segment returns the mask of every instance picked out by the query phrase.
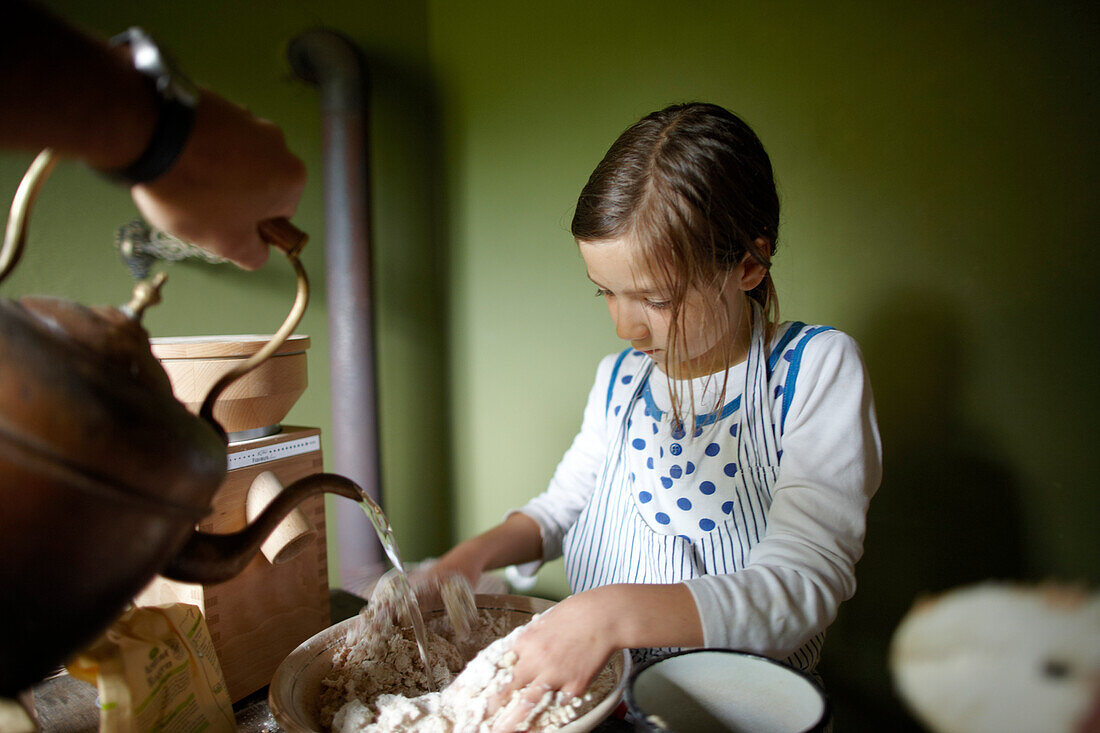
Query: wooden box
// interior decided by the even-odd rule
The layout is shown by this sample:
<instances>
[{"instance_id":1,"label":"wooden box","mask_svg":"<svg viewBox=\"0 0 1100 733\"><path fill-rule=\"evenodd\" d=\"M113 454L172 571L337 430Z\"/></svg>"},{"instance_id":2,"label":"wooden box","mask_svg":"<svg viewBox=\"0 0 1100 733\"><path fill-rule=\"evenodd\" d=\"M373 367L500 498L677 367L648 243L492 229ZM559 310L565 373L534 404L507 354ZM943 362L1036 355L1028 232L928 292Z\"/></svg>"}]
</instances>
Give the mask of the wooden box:
<instances>
[{"instance_id":1,"label":"wooden box","mask_svg":"<svg viewBox=\"0 0 1100 733\"><path fill-rule=\"evenodd\" d=\"M134 599L137 606L181 601L199 606L204 615L233 701L237 701L268 684L278 664L303 641L330 625L329 595L323 494L309 498L298 506L316 530L316 535L295 558L274 566L260 551L234 579L216 585L196 585L167 580L158 576ZM213 501L213 511L198 526L203 532L228 533L246 526L245 497L257 474L271 470L285 487L299 478L323 471L319 429L284 426L280 432L267 438L228 444L229 472Z\"/></svg>"}]
</instances>

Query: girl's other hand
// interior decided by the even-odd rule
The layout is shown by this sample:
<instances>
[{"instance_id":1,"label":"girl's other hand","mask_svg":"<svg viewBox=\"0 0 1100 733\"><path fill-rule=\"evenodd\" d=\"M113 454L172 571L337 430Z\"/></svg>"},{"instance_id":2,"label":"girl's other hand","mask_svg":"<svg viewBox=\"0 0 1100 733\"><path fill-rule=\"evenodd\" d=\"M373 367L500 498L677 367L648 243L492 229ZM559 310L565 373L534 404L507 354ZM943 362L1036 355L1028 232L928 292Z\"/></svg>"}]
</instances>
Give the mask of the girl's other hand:
<instances>
[{"instance_id":1,"label":"girl's other hand","mask_svg":"<svg viewBox=\"0 0 1100 733\"><path fill-rule=\"evenodd\" d=\"M459 543L433 563L430 567L425 568L428 578L441 579L454 574L463 575L475 589L484 572L514 564L524 563L541 558L541 540L539 527L532 519L520 513L514 513L499 525L477 536Z\"/></svg>"},{"instance_id":2,"label":"girl's other hand","mask_svg":"<svg viewBox=\"0 0 1100 733\"><path fill-rule=\"evenodd\" d=\"M443 587L461 584L470 588L472 593L473 583L469 583L467 574L450 568L435 558L430 558L413 565L407 566L406 572L409 589L413 592L421 608L439 605L442 600ZM398 571L391 568L376 582L371 590L371 602L381 601L398 593L392 586L398 583Z\"/></svg>"},{"instance_id":3,"label":"girl's other hand","mask_svg":"<svg viewBox=\"0 0 1100 733\"><path fill-rule=\"evenodd\" d=\"M482 575L482 569L478 563L464 554L452 550L440 558L421 562L409 578L412 586L422 604L438 601L440 589L456 576L461 576L472 588L476 588Z\"/></svg>"}]
</instances>

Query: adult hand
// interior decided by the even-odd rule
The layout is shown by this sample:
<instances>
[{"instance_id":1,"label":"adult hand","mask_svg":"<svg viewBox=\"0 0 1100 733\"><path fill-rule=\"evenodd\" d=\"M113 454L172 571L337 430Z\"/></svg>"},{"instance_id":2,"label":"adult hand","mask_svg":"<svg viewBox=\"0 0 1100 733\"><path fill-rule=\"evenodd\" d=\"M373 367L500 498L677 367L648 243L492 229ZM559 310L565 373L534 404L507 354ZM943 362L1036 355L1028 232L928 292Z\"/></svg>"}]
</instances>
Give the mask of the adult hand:
<instances>
[{"instance_id":1,"label":"adult hand","mask_svg":"<svg viewBox=\"0 0 1100 733\"><path fill-rule=\"evenodd\" d=\"M282 131L272 123L254 116L245 109L205 90L197 108L194 128L179 158L164 175L149 183L134 186L131 190L134 201L145 218L152 226L231 260L245 269L256 269L266 261L269 249L257 233L257 225L266 219L293 216L305 186L306 172L302 161L288 150Z\"/></svg>"}]
</instances>

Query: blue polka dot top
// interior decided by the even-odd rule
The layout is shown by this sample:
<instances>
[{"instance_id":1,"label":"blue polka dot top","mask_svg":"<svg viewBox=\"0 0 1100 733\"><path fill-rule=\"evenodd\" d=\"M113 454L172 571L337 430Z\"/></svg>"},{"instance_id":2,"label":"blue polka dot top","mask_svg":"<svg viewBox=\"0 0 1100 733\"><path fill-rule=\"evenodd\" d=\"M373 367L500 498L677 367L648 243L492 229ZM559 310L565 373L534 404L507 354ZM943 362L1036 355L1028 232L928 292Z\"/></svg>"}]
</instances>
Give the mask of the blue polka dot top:
<instances>
[{"instance_id":1,"label":"blue polka dot top","mask_svg":"<svg viewBox=\"0 0 1100 733\"><path fill-rule=\"evenodd\" d=\"M729 519L733 511L730 492L719 489L740 471L737 457L741 394L744 386L745 366L742 362L724 373L689 381L673 381L671 388L679 391L682 403L694 403L696 416L685 414L686 424L677 423L670 413L672 403L669 382L661 371L652 371L639 399L634 405L628 422L625 458L630 486L639 512L647 524L658 533L679 535L695 542ZM623 374L620 380L625 397L629 383Z\"/></svg>"}]
</instances>

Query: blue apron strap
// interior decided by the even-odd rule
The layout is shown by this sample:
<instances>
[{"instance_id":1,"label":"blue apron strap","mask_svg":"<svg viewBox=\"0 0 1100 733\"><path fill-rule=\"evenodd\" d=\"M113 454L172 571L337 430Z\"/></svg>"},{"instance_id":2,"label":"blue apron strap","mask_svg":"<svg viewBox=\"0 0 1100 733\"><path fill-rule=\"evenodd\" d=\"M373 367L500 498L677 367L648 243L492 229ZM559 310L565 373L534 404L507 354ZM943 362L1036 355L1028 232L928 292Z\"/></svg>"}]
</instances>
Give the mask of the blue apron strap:
<instances>
[{"instance_id":1,"label":"blue apron strap","mask_svg":"<svg viewBox=\"0 0 1100 733\"><path fill-rule=\"evenodd\" d=\"M798 344L794 349L783 388L783 395L780 430L780 435L784 431L786 417L795 393L796 383L800 368L800 364L804 349L811 338L820 333L834 329L828 326L822 326L810 330L800 339Z\"/></svg>"},{"instance_id":2,"label":"blue apron strap","mask_svg":"<svg viewBox=\"0 0 1100 733\"><path fill-rule=\"evenodd\" d=\"M605 417L610 407L614 387L621 365L625 358L632 350L632 348L627 348L620 353L613 368L608 387L605 408Z\"/></svg>"},{"instance_id":3,"label":"blue apron strap","mask_svg":"<svg viewBox=\"0 0 1100 733\"><path fill-rule=\"evenodd\" d=\"M763 311L757 302L749 299L752 309L752 330L749 350L745 364L745 381L742 393L741 410L738 419L738 455L742 466L763 465L776 465L778 461L778 448L771 419L772 399L769 393L768 358Z\"/></svg>"},{"instance_id":4,"label":"blue apron strap","mask_svg":"<svg viewBox=\"0 0 1100 733\"><path fill-rule=\"evenodd\" d=\"M768 362L767 373L769 377L773 374L776 366L784 351L789 344L806 325L804 322L796 321L789 326L771 353Z\"/></svg>"}]
</instances>

